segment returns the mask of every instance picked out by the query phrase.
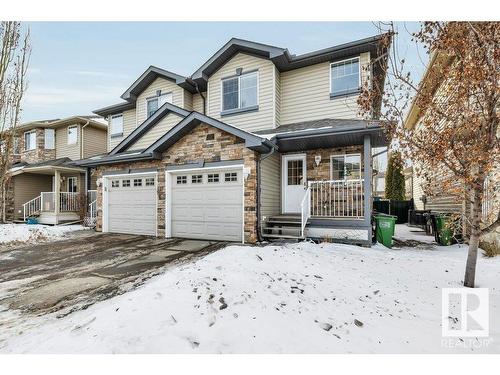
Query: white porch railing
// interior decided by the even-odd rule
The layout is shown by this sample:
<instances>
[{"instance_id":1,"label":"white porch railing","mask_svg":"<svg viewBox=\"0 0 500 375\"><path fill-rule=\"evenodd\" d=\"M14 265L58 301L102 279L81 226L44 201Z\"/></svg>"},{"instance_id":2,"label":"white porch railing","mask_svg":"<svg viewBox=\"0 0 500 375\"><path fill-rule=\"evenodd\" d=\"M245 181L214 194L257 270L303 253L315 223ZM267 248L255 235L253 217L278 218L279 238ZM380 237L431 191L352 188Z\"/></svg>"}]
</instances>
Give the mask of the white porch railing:
<instances>
[{"instance_id":1,"label":"white porch railing","mask_svg":"<svg viewBox=\"0 0 500 375\"><path fill-rule=\"evenodd\" d=\"M73 212L78 211L80 206L79 203L79 193L73 192L60 192L60 211L63 212Z\"/></svg>"},{"instance_id":2,"label":"white porch railing","mask_svg":"<svg viewBox=\"0 0 500 375\"><path fill-rule=\"evenodd\" d=\"M364 196L363 187L364 181L360 179L358 180L343 180L313 181L309 182L310 194L310 217L316 217L347 218L364 218Z\"/></svg>"},{"instance_id":3,"label":"white porch railing","mask_svg":"<svg viewBox=\"0 0 500 375\"><path fill-rule=\"evenodd\" d=\"M44 212L54 212L55 210L55 193L53 192L42 192L41 195L41 211Z\"/></svg>"},{"instance_id":4,"label":"white porch railing","mask_svg":"<svg viewBox=\"0 0 500 375\"><path fill-rule=\"evenodd\" d=\"M23 212L24 222L28 218L33 216L39 214L41 210L41 194L33 199L23 204Z\"/></svg>"},{"instance_id":5,"label":"white porch railing","mask_svg":"<svg viewBox=\"0 0 500 375\"><path fill-rule=\"evenodd\" d=\"M310 218L311 214L311 184L310 182L307 188L303 199L301 203L301 237L304 238L304 230L308 220Z\"/></svg>"},{"instance_id":6,"label":"white porch railing","mask_svg":"<svg viewBox=\"0 0 500 375\"><path fill-rule=\"evenodd\" d=\"M88 190L87 193L87 201L89 204L97 199L97 190Z\"/></svg>"}]
</instances>

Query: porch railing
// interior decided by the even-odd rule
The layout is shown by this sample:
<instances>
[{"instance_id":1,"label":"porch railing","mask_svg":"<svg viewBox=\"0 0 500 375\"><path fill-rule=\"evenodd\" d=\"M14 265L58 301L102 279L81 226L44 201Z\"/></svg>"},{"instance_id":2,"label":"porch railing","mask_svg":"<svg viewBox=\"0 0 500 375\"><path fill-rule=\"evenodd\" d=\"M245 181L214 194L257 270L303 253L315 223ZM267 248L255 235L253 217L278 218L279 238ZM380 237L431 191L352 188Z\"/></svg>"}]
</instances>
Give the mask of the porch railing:
<instances>
[{"instance_id":1,"label":"porch railing","mask_svg":"<svg viewBox=\"0 0 500 375\"><path fill-rule=\"evenodd\" d=\"M364 181L360 179L358 180L341 180L313 181L309 182L310 194L310 217L316 217L347 218L364 218L364 198L363 187Z\"/></svg>"},{"instance_id":2,"label":"porch railing","mask_svg":"<svg viewBox=\"0 0 500 375\"><path fill-rule=\"evenodd\" d=\"M54 212L55 210L55 193L53 192L42 192L41 195L41 207L42 207L41 211L44 212Z\"/></svg>"},{"instance_id":3,"label":"porch railing","mask_svg":"<svg viewBox=\"0 0 500 375\"><path fill-rule=\"evenodd\" d=\"M95 201L97 198L97 190L88 190L87 193L87 202L89 203Z\"/></svg>"},{"instance_id":4,"label":"porch railing","mask_svg":"<svg viewBox=\"0 0 500 375\"><path fill-rule=\"evenodd\" d=\"M23 204L23 213L24 221L28 220L26 219L40 213L41 207L41 195L40 195L27 202Z\"/></svg>"},{"instance_id":5,"label":"porch railing","mask_svg":"<svg viewBox=\"0 0 500 375\"><path fill-rule=\"evenodd\" d=\"M73 192L60 192L60 211L63 212L71 212L78 211L80 206L79 203L79 193Z\"/></svg>"},{"instance_id":6,"label":"porch railing","mask_svg":"<svg viewBox=\"0 0 500 375\"><path fill-rule=\"evenodd\" d=\"M301 203L301 237L304 238L304 232L307 222L311 215L311 185L310 182L307 188L303 199Z\"/></svg>"}]
</instances>

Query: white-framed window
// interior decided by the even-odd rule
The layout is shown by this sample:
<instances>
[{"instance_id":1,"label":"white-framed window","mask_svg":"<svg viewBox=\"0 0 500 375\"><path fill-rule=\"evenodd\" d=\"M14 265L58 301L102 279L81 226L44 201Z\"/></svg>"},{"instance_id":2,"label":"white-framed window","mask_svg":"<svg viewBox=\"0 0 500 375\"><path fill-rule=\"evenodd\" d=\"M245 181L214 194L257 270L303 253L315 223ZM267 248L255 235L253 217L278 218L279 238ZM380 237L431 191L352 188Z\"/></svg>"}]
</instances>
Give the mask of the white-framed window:
<instances>
[{"instance_id":1,"label":"white-framed window","mask_svg":"<svg viewBox=\"0 0 500 375\"><path fill-rule=\"evenodd\" d=\"M77 177L68 177L67 182L67 191L70 192L77 192L78 188L77 179Z\"/></svg>"},{"instance_id":2,"label":"white-framed window","mask_svg":"<svg viewBox=\"0 0 500 375\"><path fill-rule=\"evenodd\" d=\"M331 155L331 180L357 180L361 178L361 154L356 154Z\"/></svg>"},{"instance_id":3,"label":"white-framed window","mask_svg":"<svg viewBox=\"0 0 500 375\"><path fill-rule=\"evenodd\" d=\"M154 114L161 106L168 102L169 103L173 103L173 96L172 92L168 92L170 93L161 94L157 96L149 98L146 99L147 103L146 105L147 109L147 116L148 118Z\"/></svg>"},{"instance_id":4,"label":"white-framed window","mask_svg":"<svg viewBox=\"0 0 500 375\"><path fill-rule=\"evenodd\" d=\"M68 126L67 133L67 144L70 145L76 144L78 141L78 126L74 125L70 126Z\"/></svg>"},{"instance_id":5,"label":"white-framed window","mask_svg":"<svg viewBox=\"0 0 500 375\"><path fill-rule=\"evenodd\" d=\"M155 178L153 177L149 177L145 179L145 186L155 186Z\"/></svg>"},{"instance_id":6,"label":"white-framed window","mask_svg":"<svg viewBox=\"0 0 500 375\"><path fill-rule=\"evenodd\" d=\"M228 172L226 173L225 174L225 182L237 182L238 180L237 175L238 177L238 173L236 172Z\"/></svg>"},{"instance_id":7,"label":"white-framed window","mask_svg":"<svg viewBox=\"0 0 500 375\"><path fill-rule=\"evenodd\" d=\"M213 174L209 174L207 175L207 179L208 183L218 183L219 181L219 174L217 173Z\"/></svg>"},{"instance_id":8,"label":"white-framed window","mask_svg":"<svg viewBox=\"0 0 500 375\"><path fill-rule=\"evenodd\" d=\"M36 132L37 131L33 130L24 133L24 149L25 151L34 150L36 147Z\"/></svg>"},{"instance_id":9,"label":"white-framed window","mask_svg":"<svg viewBox=\"0 0 500 375\"><path fill-rule=\"evenodd\" d=\"M192 175L191 178L191 183L194 184L199 184L203 183L203 175Z\"/></svg>"},{"instance_id":10,"label":"white-framed window","mask_svg":"<svg viewBox=\"0 0 500 375\"><path fill-rule=\"evenodd\" d=\"M142 179L140 178L138 179L134 179L133 182L134 187L141 187L142 185Z\"/></svg>"},{"instance_id":11,"label":"white-framed window","mask_svg":"<svg viewBox=\"0 0 500 375\"><path fill-rule=\"evenodd\" d=\"M122 180L122 187L130 187L130 180L128 179L124 180Z\"/></svg>"},{"instance_id":12,"label":"white-framed window","mask_svg":"<svg viewBox=\"0 0 500 375\"><path fill-rule=\"evenodd\" d=\"M112 182L111 186L114 188L118 188L120 184L119 185L119 180L112 180Z\"/></svg>"},{"instance_id":13,"label":"white-framed window","mask_svg":"<svg viewBox=\"0 0 500 375\"><path fill-rule=\"evenodd\" d=\"M112 115L110 121L110 135L111 137L115 137L122 136L123 134L123 117L122 113L117 115Z\"/></svg>"},{"instance_id":14,"label":"white-framed window","mask_svg":"<svg viewBox=\"0 0 500 375\"><path fill-rule=\"evenodd\" d=\"M258 105L258 72L251 72L234 77L222 79L221 83L222 87L221 89L222 101L222 112L244 109L255 107Z\"/></svg>"},{"instance_id":15,"label":"white-framed window","mask_svg":"<svg viewBox=\"0 0 500 375\"><path fill-rule=\"evenodd\" d=\"M55 130L53 129L45 129L44 132L44 139L45 149L55 149Z\"/></svg>"},{"instance_id":16,"label":"white-framed window","mask_svg":"<svg viewBox=\"0 0 500 375\"><path fill-rule=\"evenodd\" d=\"M360 72L360 64L359 57L336 62L330 64L330 95L335 96L351 94L359 91L361 85L360 80L361 73Z\"/></svg>"},{"instance_id":17,"label":"white-framed window","mask_svg":"<svg viewBox=\"0 0 500 375\"><path fill-rule=\"evenodd\" d=\"M177 176L176 181L177 184L187 184L187 176L183 175L185 176Z\"/></svg>"}]
</instances>

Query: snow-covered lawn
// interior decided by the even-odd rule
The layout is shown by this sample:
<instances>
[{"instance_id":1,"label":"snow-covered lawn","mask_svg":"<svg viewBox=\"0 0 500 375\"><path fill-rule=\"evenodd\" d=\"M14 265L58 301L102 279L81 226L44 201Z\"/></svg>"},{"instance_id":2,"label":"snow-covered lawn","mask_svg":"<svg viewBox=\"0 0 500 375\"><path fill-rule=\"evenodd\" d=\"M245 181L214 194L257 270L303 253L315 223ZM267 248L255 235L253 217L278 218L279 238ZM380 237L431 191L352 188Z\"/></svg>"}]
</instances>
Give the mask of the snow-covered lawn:
<instances>
[{"instance_id":1,"label":"snow-covered lawn","mask_svg":"<svg viewBox=\"0 0 500 375\"><path fill-rule=\"evenodd\" d=\"M435 247L429 250L407 248L390 250L378 245L370 249L347 245L301 243L267 247L230 246L189 264L172 268L135 290L59 319L52 315L32 319L29 327L20 326L11 332L0 331L0 352L87 353L332 353L471 352L463 348L448 349L441 346L441 288L461 286L467 250L465 246ZM500 257L491 259L480 256L477 275L477 286L490 288L490 340L488 346L473 352L500 352Z\"/></svg>"},{"instance_id":2,"label":"snow-covered lawn","mask_svg":"<svg viewBox=\"0 0 500 375\"><path fill-rule=\"evenodd\" d=\"M32 244L59 239L66 236L69 232L86 229L84 226L78 225L57 226L18 224L0 224L0 245L25 244Z\"/></svg>"}]
</instances>

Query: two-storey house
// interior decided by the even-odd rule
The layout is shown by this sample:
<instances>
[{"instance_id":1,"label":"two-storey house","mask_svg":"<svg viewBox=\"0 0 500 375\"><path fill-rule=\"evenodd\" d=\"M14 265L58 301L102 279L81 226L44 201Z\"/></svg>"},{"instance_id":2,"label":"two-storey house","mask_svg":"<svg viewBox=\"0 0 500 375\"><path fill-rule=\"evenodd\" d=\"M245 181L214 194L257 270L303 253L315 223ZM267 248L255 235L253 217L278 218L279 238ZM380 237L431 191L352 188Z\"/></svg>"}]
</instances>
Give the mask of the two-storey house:
<instances>
[{"instance_id":1,"label":"two-storey house","mask_svg":"<svg viewBox=\"0 0 500 375\"><path fill-rule=\"evenodd\" d=\"M125 101L94 111L109 120L108 154L81 161L79 165L93 168L93 175L98 177L97 213L97 230L174 237L247 242L252 243L264 238L329 238L371 244L371 147L387 145L379 122L361 118L357 101L362 85L376 79L382 83L386 74L379 62L385 58L380 48L380 36L365 39L301 55L291 55L287 49L234 38L229 41L190 76L186 77L151 66L120 96Z\"/></svg>"},{"instance_id":2,"label":"two-storey house","mask_svg":"<svg viewBox=\"0 0 500 375\"><path fill-rule=\"evenodd\" d=\"M14 163L8 173L11 175L6 206L9 220L25 220L30 217L36 217L39 222L45 224L56 224L81 220L86 210L86 202L93 198L86 195L93 195L95 200L96 181L90 178L86 179L87 169L75 165L74 161L87 158L107 152L107 123L101 118L97 116L74 116L69 118L25 123L17 127L13 155Z\"/></svg>"}]
</instances>

